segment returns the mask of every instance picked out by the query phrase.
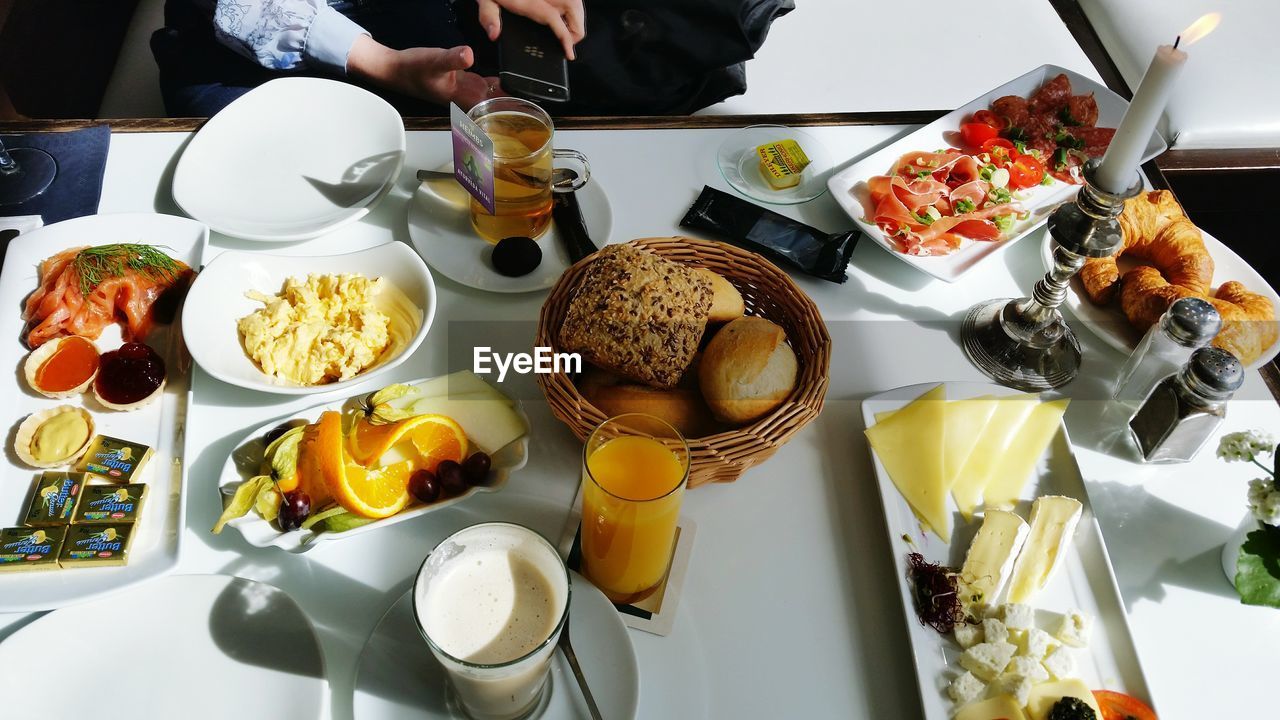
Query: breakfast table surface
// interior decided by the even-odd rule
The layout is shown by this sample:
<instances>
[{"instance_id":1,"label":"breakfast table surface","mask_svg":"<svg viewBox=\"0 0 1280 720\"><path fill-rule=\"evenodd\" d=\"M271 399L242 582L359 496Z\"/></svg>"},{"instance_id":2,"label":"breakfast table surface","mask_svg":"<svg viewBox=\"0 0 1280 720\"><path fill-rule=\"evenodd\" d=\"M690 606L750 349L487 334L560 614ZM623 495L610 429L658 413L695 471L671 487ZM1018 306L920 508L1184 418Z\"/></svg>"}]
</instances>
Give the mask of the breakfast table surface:
<instances>
[{"instance_id":1,"label":"breakfast table surface","mask_svg":"<svg viewBox=\"0 0 1280 720\"><path fill-rule=\"evenodd\" d=\"M674 628L668 637L630 631L640 665L640 718L917 718L922 714L904 622L915 620L900 604L895 577L903 566L890 547L863 428L860 401L888 389L917 383L986 380L965 358L957 341L960 317L976 301L1025 294L1041 273L1042 229L992 257L954 285L930 279L865 238L856 249L844 285L793 276L820 308L833 340L830 384L823 413L767 461L732 483L702 487L687 493L683 511L699 528ZM1064 392L1073 399L1065 421L1107 544L1155 704L1164 719L1252 716L1275 703L1272 682L1280 639L1280 612L1241 605L1220 567L1220 550L1246 513L1247 468L1215 459L1216 436L1191 464L1154 467L1135 462L1115 420L1104 413L1106 389L1125 357L1076 324L1084 350L1083 372ZM229 453L250 430L335 396L295 397L257 393L220 383L196 369L187 423L187 518L178 573L225 573L270 583L292 595L313 622L323 648L333 718L352 718L353 680L360 652L383 612L405 592L424 556L441 538L464 526L484 520L517 520L557 540L579 483L581 443L553 417L531 378L509 379L499 387L520 400L531 421L530 461L503 490L400 524L297 554L249 546L234 530L215 536L209 531L221 510L217 479ZM715 164L716 149L733 128L561 130L556 144L585 152L613 210L610 242L681 233L677 223L704 185L728 189ZM544 293L501 296L464 287L436 273L438 306L432 331L411 359L357 393L393 380L427 377L469 367L474 338L489 338L497 349L529 350ZM212 234L209 255L235 248L298 256L330 254L409 240L405 217L415 189L414 169L439 167L451 157L448 134L441 131L410 131L400 181L370 215L327 236L295 245L263 245ZM112 139L99 211L180 213L169 195L173 168L190 132L116 133ZM1280 426L1280 408L1257 373L1250 373L1219 432ZM837 159L859 156L912 129L901 124L809 127ZM828 194L809 202L774 209L830 232L854 227ZM217 688L218 679L189 673L193 701ZM37 615L0 615L0 640Z\"/></svg>"}]
</instances>

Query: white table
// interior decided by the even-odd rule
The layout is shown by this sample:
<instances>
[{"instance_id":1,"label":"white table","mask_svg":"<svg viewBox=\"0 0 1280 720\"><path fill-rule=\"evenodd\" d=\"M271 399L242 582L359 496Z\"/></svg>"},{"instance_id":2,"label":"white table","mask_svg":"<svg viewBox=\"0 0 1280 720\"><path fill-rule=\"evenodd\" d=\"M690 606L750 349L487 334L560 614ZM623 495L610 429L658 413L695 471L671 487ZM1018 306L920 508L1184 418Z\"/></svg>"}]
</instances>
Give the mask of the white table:
<instances>
[{"instance_id":1,"label":"white table","mask_svg":"<svg viewBox=\"0 0 1280 720\"><path fill-rule=\"evenodd\" d=\"M847 284L797 278L826 316L835 347L825 413L768 461L733 484L701 488L688 494L684 509L699 525L685 593L672 636L663 638L632 631L642 675L642 718L916 718L920 712L901 608L891 584L901 562L889 552L860 419L859 399L892 387L938 380L982 380L955 343L959 314L976 300L1025 292L1040 274L1039 235L1032 235L955 285L932 282L868 241L857 247ZM1280 612L1241 606L1219 569L1219 549L1243 515L1247 469L1222 464L1206 451L1193 465L1149 469L1094 449L1107 441L1097 422L1099 388L1118 367L1122 357L1082 330L1086 373L1073 384L1068 424L1114 561L1141 655L1163 719L1249 717L1272 705L1275 648L1280 646ZM350 717L352 680L358 653L382 612L404 592L423 555L445 534L483 518L517 519L556 537L578 481L579 443L549 413L530 381L509 390L523 398L533 422L530 464L502 492L375 533L331 544L300 556L248 547L232 530L215 537L208 532L220 509L215 482L227 454L247 429L319 401L249 393L198 375L190 431L188 526L179 572L235 574L272 583L291 593L316 624L325 654L336 719ZM726 130L563 131L560 143L586 151L614 206L613 241L677 232L676 223L704 183L725 187L711 159ZM174 161L186 134L117 134L112 139L101 211L176 211L167 191ZM528 324L502 328L516 342L531 343L542 294L499 296L472 291L437 276L440 298L436 325L416 356L397 369L399 379L445 373L449 322L517 320ZM410 133L406 168L399 185L367 219L330 237L273 251L292 254L322 254L406 238L405 217L414 167L436 167L449 153L443 132ZM1254 373L1231 408L1226 430L1280 426L1280 409ZM903 127L812 128L837 157L851 157L905 131ZM782 210L828 231L853 226L828 197ZM0 616L0 638L32 616ZM666 181L645 181L660 148ZM216 690L216 678L200 678L191 697ZM242 244L215 235L213 251Z\"/></svg>"}]
</instances>

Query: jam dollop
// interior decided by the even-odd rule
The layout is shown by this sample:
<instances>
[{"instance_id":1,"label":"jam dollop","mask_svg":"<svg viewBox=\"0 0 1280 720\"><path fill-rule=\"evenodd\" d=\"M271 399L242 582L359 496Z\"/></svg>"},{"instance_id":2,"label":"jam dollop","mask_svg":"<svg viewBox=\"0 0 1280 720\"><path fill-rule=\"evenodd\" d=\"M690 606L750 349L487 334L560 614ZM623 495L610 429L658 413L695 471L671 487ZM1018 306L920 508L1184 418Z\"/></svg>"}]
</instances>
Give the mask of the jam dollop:
<instances>
[{"instance_id":1,"label":"jam dollop","mask_svg":"<svg viewBox=\"0 0 1280 720\"><path fill-rule=\"evenodd\" d=\"M126 343L116 350L102 354L98 374L95 380L95 392L102 399L113 404L125 405L141 401L157 390L165 379L165 364L160 355L144 343Z\"/></svg>"},{"instance_id":2,"label":"jam dollop","mask_svg":"<svg viewBox=\"0 0 1280 720\"><path fill-rule=\"evenodd\" d=\"M65 392L81 386L97 371L99 364L99 353L93 342L81 336L69 336L59 340L52 354L39 367L34 377L39 390L50 392Z\"/></svg>"}]
</instances>

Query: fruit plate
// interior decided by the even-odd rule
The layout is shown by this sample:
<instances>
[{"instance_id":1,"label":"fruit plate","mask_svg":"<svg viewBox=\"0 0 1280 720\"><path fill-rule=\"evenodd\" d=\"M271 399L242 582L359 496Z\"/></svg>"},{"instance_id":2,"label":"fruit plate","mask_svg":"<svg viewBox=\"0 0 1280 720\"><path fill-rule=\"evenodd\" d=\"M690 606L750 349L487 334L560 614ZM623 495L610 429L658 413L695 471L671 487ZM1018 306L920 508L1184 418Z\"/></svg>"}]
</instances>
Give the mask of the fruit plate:
<instances>
[{"instance_id":1,"label":"fruit plate","mask_svg":"<svg viewBox=\"0 0 1280 720\"><path fill-rule=\"evenodd\" d=\"M874 222L867 221L869 199L866 180L889 172L898 158L908 152L918 150L926 151L955 146L949 139L957 134L964 118L979 110L987 109L992 101L1007 95L1030 96L1046 81L1061 73L1067 75L1075 94L1094 93L1098 108L1098 127L1116 127L1127 109L1128 102L1098 82L1058 66L1044 65L984 94L929 124L870 154L860 158L827 180L832 197L869 237L892 255L915 268L945 282L955 282L975 266L1027 235L1046 221L1053 208L1075 196L1078 186L1056 181L1050 185L1030 189L1021 204L1031 213L1028 218L1015 225L1010 238L997 242L967 241L958 251L942 256L913 256L902 253ZM1166 144L1157 132L1152 134L1142 158L1143 162L1164 152Z\"/></svg>"},{"instance_id":2,"label":"fruit plate","mask_svg":"<svg viewBox=\"0 0 1280 720\"><path fill-rule=\"evenodd\" d=\"M500 491L512 473L524 467L528 458L529 437L527 432L492 454L490 478L486 484L469 486L464 493L425 505L412 505L393 516L340 532L315 532L301 529L283 532L252 510L244 516L230 521L226 526L237 529L249 544L259 547L275 547L291 552L304 552L320 544L356 536L418 517L465 500L475 494ZM314 423L325 410L340 410L365 396L361 395L315 406L265 424L250 432L239 441L224 465L219 478L219 488L225 505L238 484L257 474L264 450L263 435L284 422L299 419ZM424 378L405 382L415 387L435 378ZM528 428L528 418L518 404L515 409Z\"/></svg>"},{"instance_id":3,"label":"fruit plate","mask_svg":"<svg viewBox=\"0 0 1280 720\"><path fill-rule=\"evenodd\" d=\"M1099 526L1091 509L1083 479L1073 453L1065 425L1060 425L1014 511L1028 519L1031 499L1044 495L1065 495L1078 499L1084 507L1071 548L1054 577L1030 602L1037 610L1037 626L1044 628L1055 615L1075 607L1094 619L1089 647L1074 652L1079 677L1092 689L1118 690L1149 702L1150 694L1127 620L1126 612ZM930 562L952 567L962 566L967 548L981 523L978 519L965 525L952 500L948 500L955 526L951 543L943 543L934 533L925 531L873 452L873 462L898 580L925 718L929 720L946 720L952 717L955 705L947 695L948 682L963 670L957 663L962 649L951 637L942 635L918 620L906 571L906 555L918 551ZM898 410L938 384L930 383L897 388L865 399L861 408L866 427L875 426L877 413ZM990 383L946 382L946 400L1019 394L1013 390Z\"/></svg>"},{"instance_id":4,"label":"fruit plate","mask_svg":"<svg viewBox=\"0 0 1280 720\"><path fill-rule=\"evenodd\" d=\"M1088 300L1083 293L1082 282L1078 275L1071 280L1071 292L1067 293L1064 304L1078 320L1095 335L1112 347L1126 354L1134 351L1142 335L1132 327L1120 309L1118 300L1111 306L1100 306ZM1234 280L1243 284L1249 290L1269 298L1275 308L1280 312L1280 297L1263 276L1223 242L1201 230L1205 246L1214 263L1213 290L1228 281ZM1280 354L1280 341L1276 341L1254 361L1246 364L1246 369L1258 369ZM1041 256L1046 269L1052 268L1054 242L1046 232L1041 247ZM1140 263L1122 258L1118 262L1122 274Z\"/></svg>"},{"instance_id":5,"label":"fruit plate","mask_svg":"<svg viewBox=\"0 0 1280 720\"><path fill-rule=\"evenodd\" d=\"M168 572L176 565L184 532L186 465L185 434L191 387L190 359L180 348L179 324L157 325L146 339L166 360L167 380L160 399L132 412L108 411L95 401L91 392L61 400L49 399L28 388L21 368L28 351L24 344L23 300L37 288L39 262L61 251L78 246L123 243L149 243L164 247L168 255L199 269L208 239L208 228L199 222L176 216L140 213L94 215L61 222L22 235L9 244L0 279L0 297L6 310L0 317L0 356L14 374L0 392L0 407L8 408L5 420L12 429L29 413L66 404L84 407L95 420L95 432L152 446L154 453L140 479L149 486L127 566L4 574L0 584L0 613L48 610L114 591ZM19 461L13 451L11 429L4 459L5 482L0 483L0 527L14 527L24 515L37 471ZM114 324L106 327L95 343L102 352L121 345L120 328Z\"/></svg>"}]
</instances>

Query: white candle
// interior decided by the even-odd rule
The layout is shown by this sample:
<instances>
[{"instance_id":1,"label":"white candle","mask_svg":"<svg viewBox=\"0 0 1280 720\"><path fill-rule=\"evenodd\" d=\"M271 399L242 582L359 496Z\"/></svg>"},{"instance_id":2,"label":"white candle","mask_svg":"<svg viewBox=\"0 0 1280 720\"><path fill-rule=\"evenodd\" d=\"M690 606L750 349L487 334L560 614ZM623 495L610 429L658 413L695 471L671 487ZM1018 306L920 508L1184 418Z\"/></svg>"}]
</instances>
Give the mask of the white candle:
<instances>
[{"instance_id":1,"label":"white candle","mask_svg":"<svg viewBox=\"0 0 1280 720\"><path fill-rule=\"evenodd\" d=\"M1188 56L1185 52L1170 45L1160 45L1109 145L1095 176L1096 182L1100 189L1113 193L1120 193L1132 186L1137 179L1136 174L1149 139L1156 127Z\"/></svg>"}]
</instances>

